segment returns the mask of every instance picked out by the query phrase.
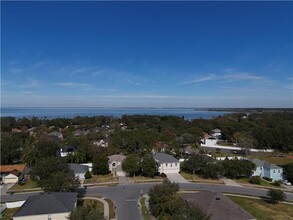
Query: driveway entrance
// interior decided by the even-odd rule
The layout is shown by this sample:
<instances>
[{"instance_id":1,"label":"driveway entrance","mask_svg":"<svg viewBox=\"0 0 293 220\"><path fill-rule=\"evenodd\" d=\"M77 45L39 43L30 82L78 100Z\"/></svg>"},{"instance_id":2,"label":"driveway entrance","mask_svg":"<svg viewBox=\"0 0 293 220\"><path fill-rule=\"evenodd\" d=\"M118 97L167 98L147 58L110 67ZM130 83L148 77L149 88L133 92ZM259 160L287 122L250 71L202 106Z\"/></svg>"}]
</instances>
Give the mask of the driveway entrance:
<instances>
[{"instance_id":1,"label":"driveway entrance","mask_svg":"<svg viewBox=\"0 0 293 220\"><path fill-rule=\"evenodd\" d=\"M189 183L187 180L182 177L180 173L168 173L166 174L168 179L172 182L179 183Z\"/></svg>"}]
</instances>

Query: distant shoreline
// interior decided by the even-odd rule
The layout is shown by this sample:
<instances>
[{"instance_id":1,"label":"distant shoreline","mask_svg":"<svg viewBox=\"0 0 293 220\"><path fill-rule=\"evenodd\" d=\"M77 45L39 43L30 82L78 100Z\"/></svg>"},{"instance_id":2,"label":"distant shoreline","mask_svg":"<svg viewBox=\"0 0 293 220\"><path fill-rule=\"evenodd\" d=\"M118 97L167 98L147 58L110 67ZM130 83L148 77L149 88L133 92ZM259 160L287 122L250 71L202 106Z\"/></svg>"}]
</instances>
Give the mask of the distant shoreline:
<instances>
[{"instance_id":1,"label":"distant shoreline","mask_svg":"<svg viewBox=\"0 0 293 220\"><path fill-rule=\"evenodd\" d=\"M193 110L198 111L209 111L226 112L243 113L248 113L265 112L293 112L293 108L196 108Z\"/></svg>"}]
</instances>

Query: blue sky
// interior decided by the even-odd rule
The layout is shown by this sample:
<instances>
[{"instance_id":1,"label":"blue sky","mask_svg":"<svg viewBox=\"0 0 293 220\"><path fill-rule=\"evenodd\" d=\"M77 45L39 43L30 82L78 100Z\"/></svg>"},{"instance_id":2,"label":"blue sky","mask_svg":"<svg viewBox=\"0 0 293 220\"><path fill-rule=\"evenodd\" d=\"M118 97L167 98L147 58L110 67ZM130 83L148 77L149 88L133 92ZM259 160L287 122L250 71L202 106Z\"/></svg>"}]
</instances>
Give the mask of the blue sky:
<instances>
[{"instance_id":1,"label":"blue sky","mask_svg":"<svg viewBox=\"0 0 293 220\"><path fill-rule=\"evenodd\" d=\"M293 2L2 2L1 13L1 63L1 106L20 107L60 107L194 107L293 107Z\"/></svg>"}]
</instances>

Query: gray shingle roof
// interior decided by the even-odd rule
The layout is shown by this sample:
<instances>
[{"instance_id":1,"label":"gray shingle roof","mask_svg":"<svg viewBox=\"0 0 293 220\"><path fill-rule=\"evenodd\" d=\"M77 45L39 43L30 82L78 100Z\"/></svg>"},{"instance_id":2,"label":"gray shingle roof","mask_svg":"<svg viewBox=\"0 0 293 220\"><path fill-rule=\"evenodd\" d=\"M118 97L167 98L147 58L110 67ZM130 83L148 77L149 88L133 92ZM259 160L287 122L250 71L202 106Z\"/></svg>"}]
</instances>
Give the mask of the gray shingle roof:
<instances>
[{"instance_id":1,"label":"gray shingle roof","mask_svg":"<svg viewBox=\"0 0 293 220\"><path fill-rule=\"evenodd\" d=\"M189 201L199 208L205 213L210 216L210 220L247 220L256 219L220 192L216 192L204 191L206 192L192 193L184 193L180 194L183 200Z\"/></svg>"},{"instance_id":2,"label":"gray shingle roof","mask_svg":"<svg viewBox=\"0 0 293 220\"><path fill-rule=\"evenodd\" d=\"M166 163L177 163L180 161L178 160L172 156L164 153L155 153L153 156L153 158L159 162Z\"/></svg>"},{"instance_id":3,"label":"gray shingle roof","mask_svg":"<svg viewBox=\"0 0 293 220\"><path fill-rule=\"evenodd\" d=\"M71 192L54 192L50 193L40 193L40 194L29 197L26 201L14 215L14 217L16 217L34 215L48 214L57 213L71 212L74 208L77 201L77 193Z\"/></svg>"},{"instance_id":4,"label":"gray shingle roof","mask_svg":"<svg viewBox=\"0 0 293 220\"><path fill-rule=\"evenodd\" d=\"M72 163L69 164L69 169L73 171L75 174L80 173L86 173L89 169L89 167L85 165L78 164Z\"/></svg>"},{"instance_id":5,"label":"gray shingle roof","mask_svg":"<svg viewBox=\"0 0 293 220\"><path fill-rule=\"evenodd\" d=\"M282 169L282 168L274 164L268 163L269 162L264 162L264 167L270 169Z\"/></svg>"},{"instance_id":6,"label":"gray shingle roof","mask_svg":"<svg viewBox=\"0 0 293 220\"><path fill-rule=\"evenodd\" d=\"M256 164L257 167L263 167L269 169L282 169L282 168L274 164L272 164L268 162L261 160L257 158L252 158L254 159L248 159L255 164Z\"/></svg>"},{"instance_id":7,"label":"gray shingle roof","mask_svg":"<svg viewBox=\"0 0 293 220\"><path fill-rule=\"evenodd\" d=\"M257 158L252 158L254 159L248 159L258 167L263 167L264 165L264 161Z\"/></svg>"}]
</instances>

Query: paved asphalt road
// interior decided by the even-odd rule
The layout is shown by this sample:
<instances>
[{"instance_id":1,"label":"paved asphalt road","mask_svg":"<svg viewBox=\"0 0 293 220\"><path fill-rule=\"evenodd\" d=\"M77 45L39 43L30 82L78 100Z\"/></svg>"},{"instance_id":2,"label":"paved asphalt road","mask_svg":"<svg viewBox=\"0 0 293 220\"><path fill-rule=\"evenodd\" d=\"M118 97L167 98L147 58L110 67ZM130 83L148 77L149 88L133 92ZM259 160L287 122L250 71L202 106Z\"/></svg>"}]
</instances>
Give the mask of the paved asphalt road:
<instances>
[{"instance_id":1,"label":"paved asphalt road","mask_svg":"<svg viewBox=\"0 0 293 220\"><path fill-rule=\"evenodd\" d=\"M154 182L149 184L138 184L122 185L103 187L99 187L87 188L87 195L99 195L110 198L114 203L117 208L117 216L119 220L141 220L142 216L140 211L138 208L138 200L140 196L142 189L144 193L148 192L148 189L154 185ZM238 187L216 184L204 184L184 183L180 183L180 190L200 190L219 191L223 192L241 194L253 196L266 196L267 190L261 189L252 188ZM7 195L1 196L1 202L10 201L15 201L24 200L31 195L34 195L38 193L29 193L27 194L23 194ZM293 202L293 193L286 193L287 201Z\"/></svg>"}]
</instances>

